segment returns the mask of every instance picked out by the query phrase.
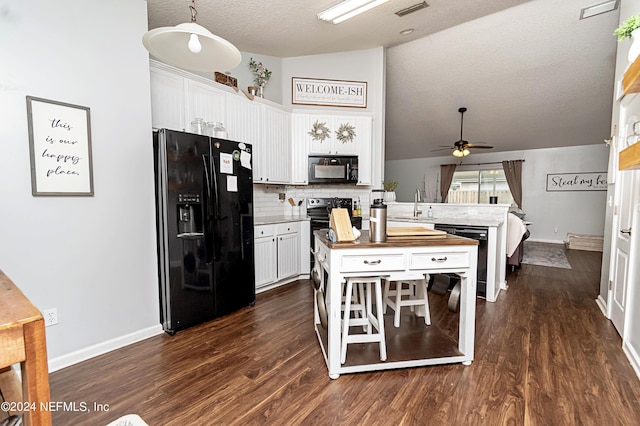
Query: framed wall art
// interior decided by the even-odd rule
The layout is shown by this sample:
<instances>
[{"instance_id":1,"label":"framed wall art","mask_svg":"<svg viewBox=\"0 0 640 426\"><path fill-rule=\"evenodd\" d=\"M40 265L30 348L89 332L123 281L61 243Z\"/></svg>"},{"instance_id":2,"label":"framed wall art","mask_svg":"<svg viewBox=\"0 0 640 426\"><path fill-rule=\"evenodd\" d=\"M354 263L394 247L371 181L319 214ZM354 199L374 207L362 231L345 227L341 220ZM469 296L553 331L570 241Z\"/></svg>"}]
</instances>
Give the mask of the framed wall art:
<instances>
[{"instance_id":1,"label":"framed wall art","mask_svg":"<svg viewBox=\"0 0 640 426\"><path fill-rule=\"evenodd\" d=\"M50 100L26 96L27 108L32 185L32 195L37 196L94 196L93 187L90 120L90 108Z\"/></svg>"},{"instance_id":2,"label":"framed wall art","mask_svg":"<svg viewBox=\"0 0 640 426\"><path fill-rule=\"evenodd\" d=\"M367 82L319 79L315 79L292 77L292 104L347 107L363 108L367 108Z\"/></svg>"},{"instance_id":3,"label":"framed wall art","mask_svg":"<svg viewBox=\"0 0 640 426\"><path fill-rule=\"evenodd\" d=\"M607 172L589 172L587 173L569 173L547 174L546 192L573 191L607 191Z\"/></svg>"}]
</instances>

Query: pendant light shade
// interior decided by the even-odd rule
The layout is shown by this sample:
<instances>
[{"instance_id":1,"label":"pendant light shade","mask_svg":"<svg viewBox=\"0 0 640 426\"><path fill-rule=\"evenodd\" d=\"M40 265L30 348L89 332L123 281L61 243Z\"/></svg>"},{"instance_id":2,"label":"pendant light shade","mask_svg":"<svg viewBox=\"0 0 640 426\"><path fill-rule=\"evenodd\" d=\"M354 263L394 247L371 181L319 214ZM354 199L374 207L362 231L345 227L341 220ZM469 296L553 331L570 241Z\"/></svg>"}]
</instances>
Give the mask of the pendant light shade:
<instances>
[{"instance_id":1,"label":"pendant light shade","mask_svg":"<svg viewBox=\"0 0 640 426\"><path fill-rule=\"evenodd\" d=\"M151 54L160 60L174 66L193 71L207 72L220 71L228 71L237 66L241 61L241 55L238 49L228 41L213 34L208 30L195 22L196 8L191 5L192 15L192 22L180 24L174 27L161 27L148 31L142 38L143 45Z\"/></svg>"}]
</instances>

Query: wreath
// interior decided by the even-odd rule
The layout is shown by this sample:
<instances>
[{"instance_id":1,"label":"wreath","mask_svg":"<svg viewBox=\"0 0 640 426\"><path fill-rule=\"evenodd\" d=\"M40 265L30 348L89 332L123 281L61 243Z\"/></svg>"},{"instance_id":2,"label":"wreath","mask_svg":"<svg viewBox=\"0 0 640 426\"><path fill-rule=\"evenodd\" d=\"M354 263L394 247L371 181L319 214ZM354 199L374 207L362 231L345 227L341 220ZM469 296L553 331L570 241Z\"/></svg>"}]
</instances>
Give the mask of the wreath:
<instances>
[{"instance_id":1,"label":"wreath","mask_svg":"<svg viewBox=\"0 0 640 426\"><path fill-rule=\"evenodd\" d=\"M322 142L329 137L329 130L325 122L316 121L312 126L312 130L308 133L312 138L313 140Z\"/></svg>"},{"instance_id":2,"label":"wreath","mask_svg":"<svg viewBox=\"0 0 640 426\"><path fill-rule=\"evenodd\" d=\"M343 123L335 133L338 140L343 143L349 142L353 142L354 137L356 136L355 127L347 123Z\"/></svg>"}]
</instances>

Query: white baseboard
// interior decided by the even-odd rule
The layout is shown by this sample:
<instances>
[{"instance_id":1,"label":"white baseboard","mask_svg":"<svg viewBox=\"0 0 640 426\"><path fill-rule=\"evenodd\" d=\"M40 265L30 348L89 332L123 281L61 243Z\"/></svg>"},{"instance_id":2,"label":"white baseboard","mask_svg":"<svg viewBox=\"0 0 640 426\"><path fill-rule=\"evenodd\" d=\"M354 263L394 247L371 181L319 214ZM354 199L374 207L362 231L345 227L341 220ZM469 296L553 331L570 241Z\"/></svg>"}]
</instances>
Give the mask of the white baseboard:
<instances>
[{"instance_id":1,"label":"white baseboard","mask_svg":"<svg viewBox=\"0 0 640 426\"><path fill-rule=\"evenodd\" d=\"M62 356L51 359L48 362L49 372L53 372L103 354L157 335L162 334L163 331L161 323L160 324L144 329L100 343L88 347Z\"/></svg>"},{"instance_id":2,"label":"white baseboard","mask_svg":"<svg viewBox=\"0 0 640 426\"><path fill-rule=\"evenodd\" d=\"M640 358L638 354L634 348L630 346L628 342L623 342L623 351L626 355L630 362L638 378L640 379Z\"/></svg>"},{"instance_id":3,"label":"white baseboard","mask_svg":"<svg viewBox=\"0 0 640 426\"><path fill-rule=\"evenodd\" d=\"M256 289L256 294L264 292L281 286L287 284L291 283L298 280L305 279L309 279L311 275L307 274L297 276L293 277L280 281L266 285Z\"/></svg>"},{"instance_id":4,"label":"white baseboard","mask_svg":"<svg viewBox=\"0 0 640 426\"><path fill-rule=\"evenodd\" d=\"M603 314L606 318L609 318L607 312L607 304L605 300L603 299L602 295L598 295L597 299L595 300L597 305L600 309Z\"/></svg>"},{"instance_id":5,"label":"white baseboard","mask_svg":"<svg viewBox=\"0 0 640 426\"><path fill-rule=\"evenodd\" d=\"M529 241L534 242L548 243L557 244L562 244L566 243L562 240L558 240L544 239L528 238L530 239L525 240L525 242Z\"/></svg>"}]
</instances>

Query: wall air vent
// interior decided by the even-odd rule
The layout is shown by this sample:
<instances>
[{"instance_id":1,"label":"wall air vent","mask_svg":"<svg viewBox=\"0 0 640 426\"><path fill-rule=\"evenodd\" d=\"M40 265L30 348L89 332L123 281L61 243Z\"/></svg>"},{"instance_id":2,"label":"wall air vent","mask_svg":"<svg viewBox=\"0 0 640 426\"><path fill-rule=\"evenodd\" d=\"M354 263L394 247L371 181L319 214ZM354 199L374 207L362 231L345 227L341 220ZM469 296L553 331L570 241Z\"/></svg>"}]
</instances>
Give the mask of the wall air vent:
<instances>
[{"instance_id":1,"label":"wall air vent","mask_svg":"<svg viewBox=\"0 0 640 426\"><path fill-rule=\"evenodd\" d=\"M417 11L428 7L429 5L425 2L427 1L423 1L423 2L416 4L413 5L403 9L396 12L395 13L397 16L402 17Z\"/></svg>"}]
</instances>

